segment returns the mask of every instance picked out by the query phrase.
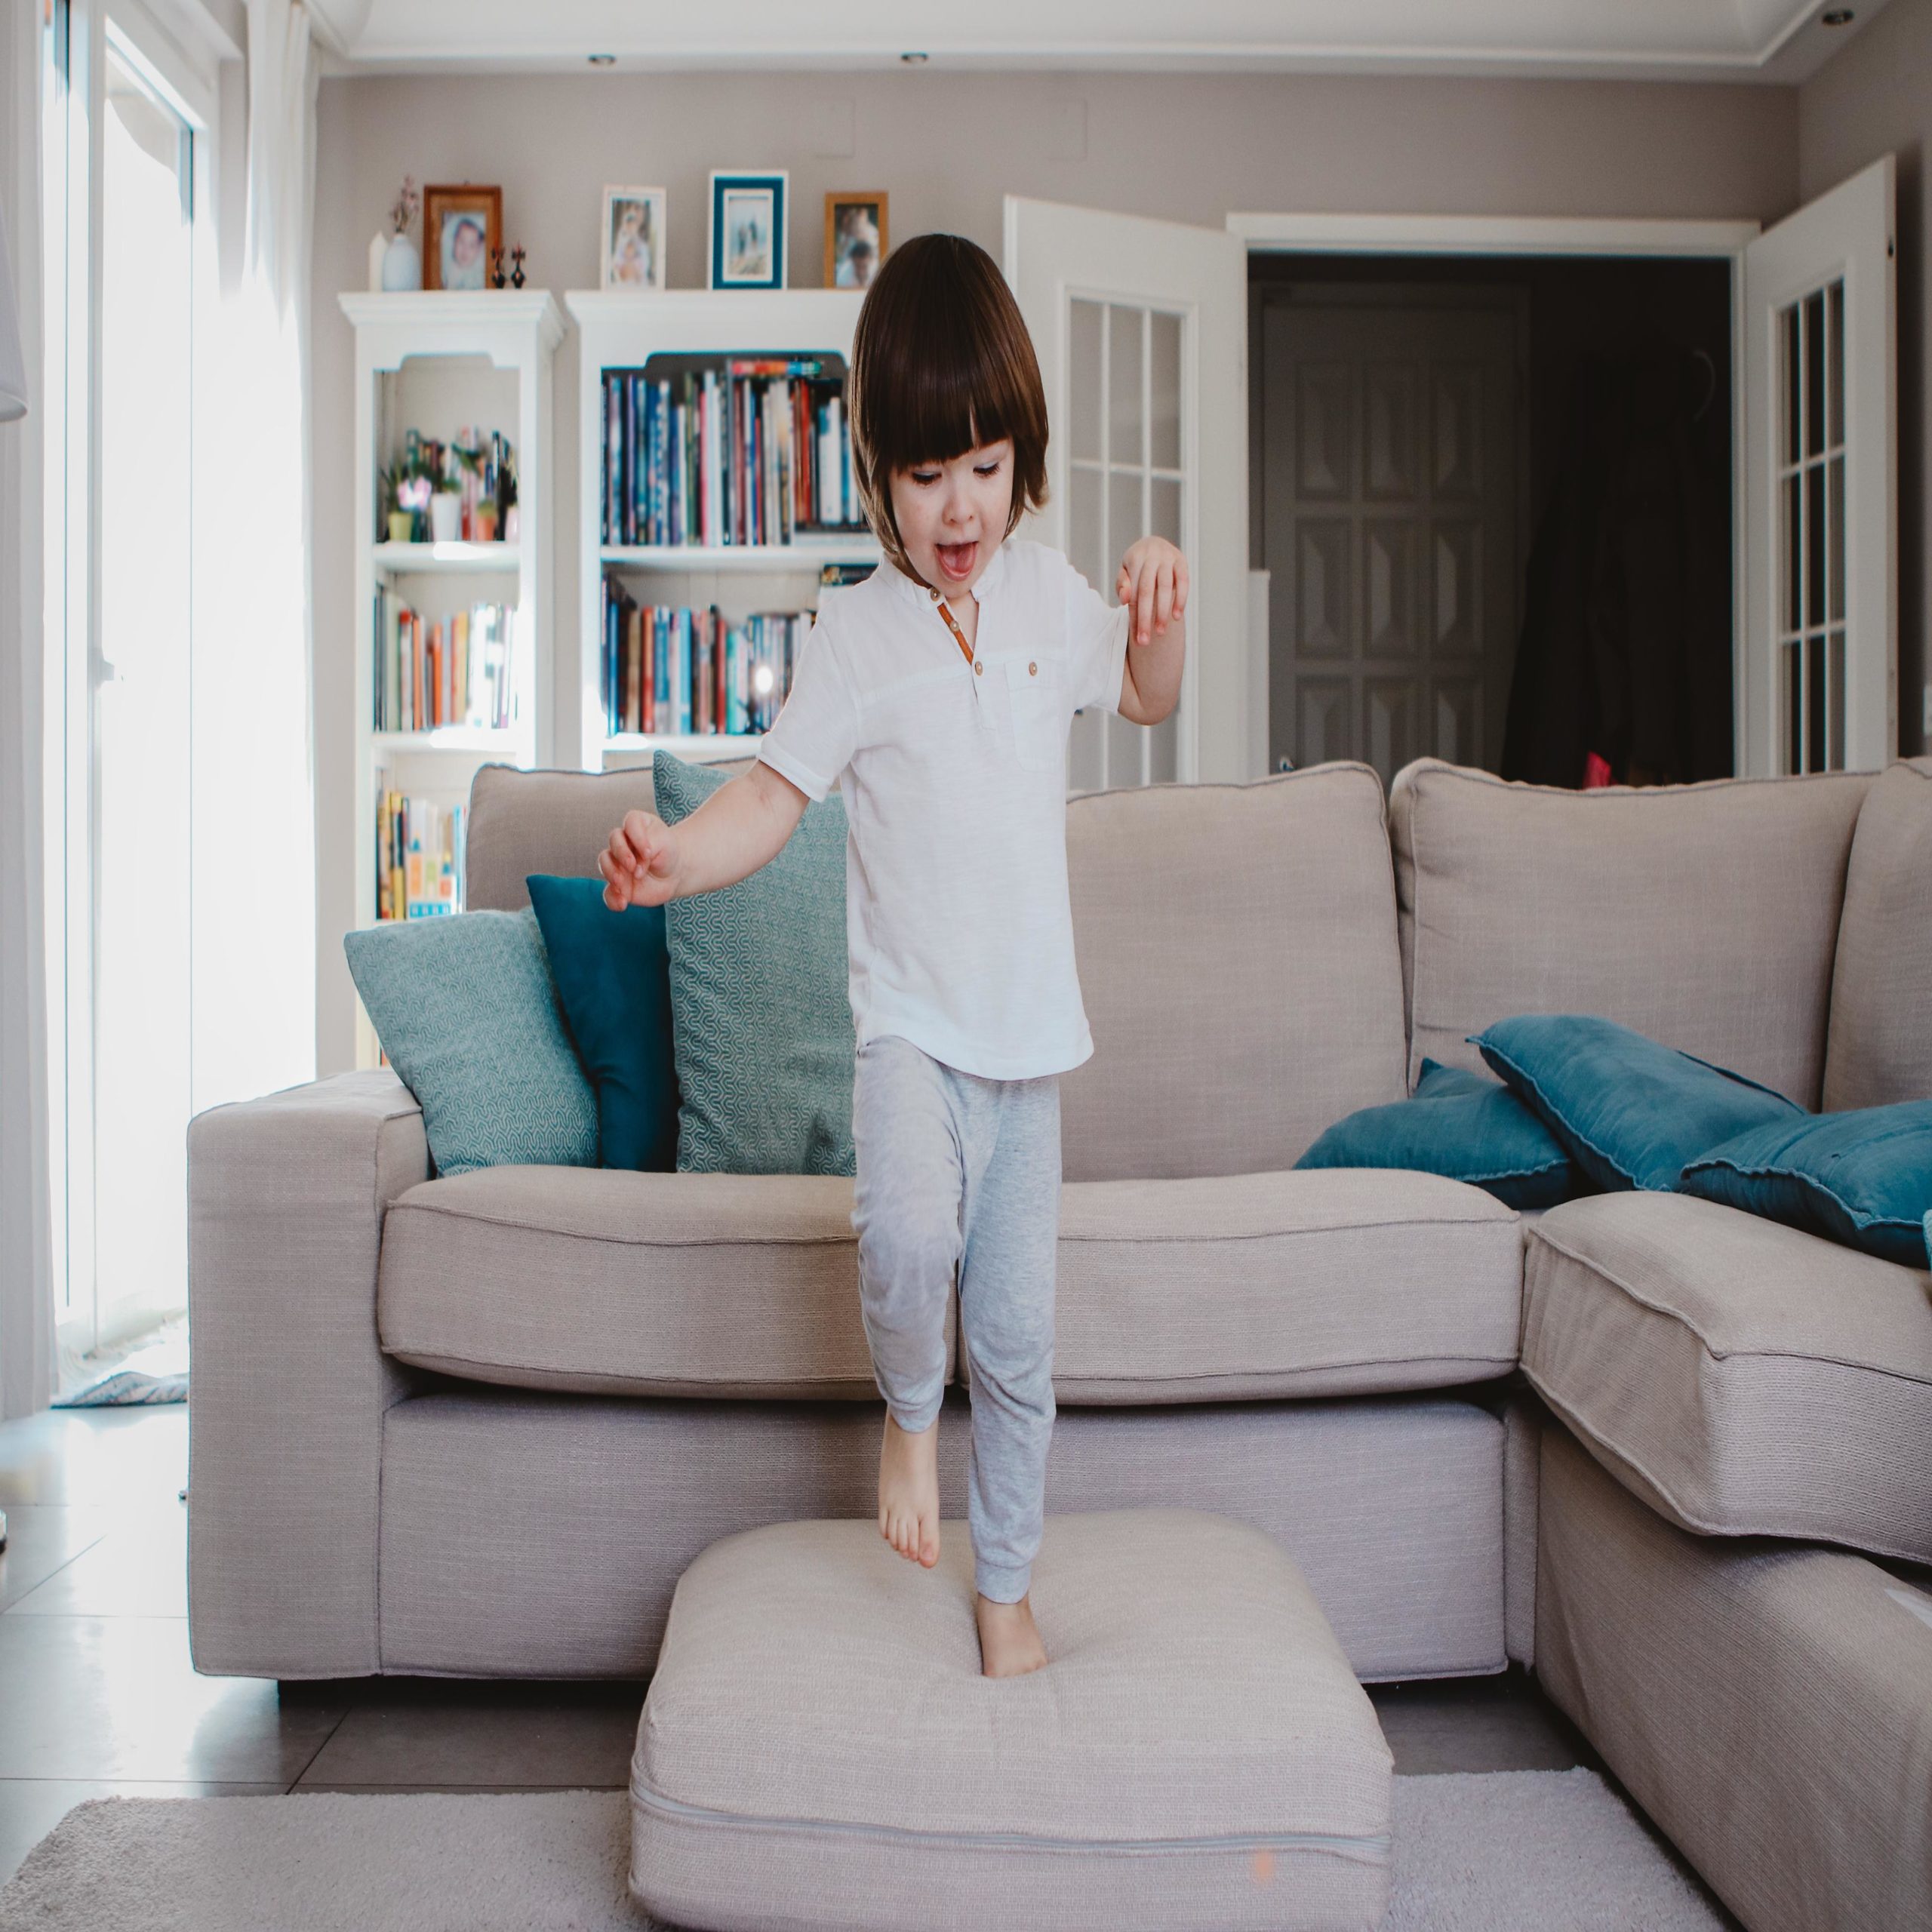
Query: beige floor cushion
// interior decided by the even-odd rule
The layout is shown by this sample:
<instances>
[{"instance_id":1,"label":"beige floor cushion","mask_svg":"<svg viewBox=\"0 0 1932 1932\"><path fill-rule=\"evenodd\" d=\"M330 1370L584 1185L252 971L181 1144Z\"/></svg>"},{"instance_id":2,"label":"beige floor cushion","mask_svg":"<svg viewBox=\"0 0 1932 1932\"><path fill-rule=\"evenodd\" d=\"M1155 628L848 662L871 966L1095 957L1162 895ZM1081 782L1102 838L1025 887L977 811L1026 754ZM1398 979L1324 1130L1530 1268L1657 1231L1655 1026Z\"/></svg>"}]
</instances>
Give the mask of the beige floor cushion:
<instances>
[{"instance_id":1,"label":"beige floor cushion","mask_svg":"<svg viewBox=\"0 0 1932 1932\"><path fill-rule=\"evenodd\" d=\"M644 1709L632 1773L632 1893L652 1912L677 1925L752 1932L893 1932L1023 1924L1066 1932L1121 1928L1374 1928L1383 1914L1389 1881L1391 1759L1371 1706L1293 1564L1269 1537L1226 1518L1195 1510L1151 1509L1048 1517L1030 1594L1050 1663L1018 1678L981 1676L965 1524L943 1524L941 1562L930 1573L893 1553L870 1521L792 1522L745 1532L712 1545L683 1574Z\"/></svg>"},{"instance_id":2,"label":"beige floor cushion","mask_svg":"<svg viewBox=\"0 0 1932 1932\"><path fill-rule=\"evenodd\" d=\"M1825 1540L1917 1561L1932 1561L1932 1276L1719 1204L1678 1195L1629 1192L1579 1199L1549 1211L1531 1235L1526 1259L1523 1368L1539 1392L1625 1486L1685 1529L1721 1535L1761 1534Z\"/></svg>"},{"instance_id":3,"label":"beige floor cushion","mask_svg":"<svg viewBox=\"0 0 1932 1932\"><path fill-rule=\"evenodd\" d=\"M851 1182L838 1177L651 1174L510 1165L421 1183L392 1203L384 1225L378 1300L382 1345L392 1356L468 1380L592 1393L872 1399L877 1394L860 1313ZM1484 1193L1433 1176L1338 1170L1149 1182L1069 1183L1062 1195L1055 1389L1066 1402L1129 1403L1382 1392L1454 1386L1503 1374L1515 1364L1521 1266L1516 1217ZM948 1376L965 1375L949 1315Z\"/></svg>"}]
</instances>

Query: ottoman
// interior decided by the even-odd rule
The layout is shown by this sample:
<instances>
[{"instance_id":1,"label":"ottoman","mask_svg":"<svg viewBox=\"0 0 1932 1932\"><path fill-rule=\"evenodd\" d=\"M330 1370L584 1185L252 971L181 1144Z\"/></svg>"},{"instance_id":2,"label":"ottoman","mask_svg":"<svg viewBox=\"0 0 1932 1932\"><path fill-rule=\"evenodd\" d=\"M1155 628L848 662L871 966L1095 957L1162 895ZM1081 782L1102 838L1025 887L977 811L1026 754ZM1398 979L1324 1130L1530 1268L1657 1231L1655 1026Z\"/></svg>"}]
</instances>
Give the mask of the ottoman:
<instances>
[{"instance_id":1,"label":"ottoman","mask_svg":"<svg viewBox=\"0 0 1932 1932\"><path fill-rule=\"evenodd\" d=\"M870 1520L777 1524L728 1537L703 1552L680 1578L643 1711L632 1770L632 1896L660 1920L720 1932L925 1932L940 1927L1114 1932L1124 1924L1196 1928L1374 1928L1389 1888L1391 1759L1371 1705L1291 1561L1269 1537L1206 1512L1158 1508L1048 1517L1030 1593L1050 1662L1016 1678L980 1675L967 1524L943 1524L941 1561L929 1572L894 1553Z\"/></svg>"}]
</instances>

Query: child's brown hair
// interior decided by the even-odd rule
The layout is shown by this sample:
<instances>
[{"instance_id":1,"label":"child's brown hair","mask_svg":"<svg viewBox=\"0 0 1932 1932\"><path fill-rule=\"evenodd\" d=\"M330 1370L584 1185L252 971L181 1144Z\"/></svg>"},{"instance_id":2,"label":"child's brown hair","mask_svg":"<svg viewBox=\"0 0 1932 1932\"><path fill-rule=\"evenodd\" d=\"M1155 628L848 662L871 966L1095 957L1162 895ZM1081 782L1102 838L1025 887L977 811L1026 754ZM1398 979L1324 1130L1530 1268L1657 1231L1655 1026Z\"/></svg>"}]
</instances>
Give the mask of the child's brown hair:
<instances>
[{"instance_id":1,"label":"child's brown hair","mask_svg":"<svg viewBox=\"0 0 1932 1932\"><path fill-rule=\"evenodd\" d=\"M1038 365L1026 327L998 267L985 251L964 236L931 232L913 238L890 253L867 292L857 326L848 386L854 481L869 521L891 562L917 580L900 537L890 494L892 473L925 463L943 462L1005 437L1013 441L1013 494L1004 537L1010 534L1026 510L1046 502L1047 409Z\"/></svg>"}]
</instances>

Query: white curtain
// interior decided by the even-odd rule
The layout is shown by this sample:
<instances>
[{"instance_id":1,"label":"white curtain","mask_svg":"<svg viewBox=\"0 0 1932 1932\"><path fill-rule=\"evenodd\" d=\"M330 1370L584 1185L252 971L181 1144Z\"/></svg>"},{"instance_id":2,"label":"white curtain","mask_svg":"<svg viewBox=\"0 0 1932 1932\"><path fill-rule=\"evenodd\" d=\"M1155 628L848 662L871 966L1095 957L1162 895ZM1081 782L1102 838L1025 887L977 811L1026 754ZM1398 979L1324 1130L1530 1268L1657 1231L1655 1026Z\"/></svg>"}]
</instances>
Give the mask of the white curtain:
<instances>
[{"instance_id":1,"label":"white curtain","mask_svg":"<svg viewBox=\"0 0 1932 1932\"><path fill-rule=\"evenodd\" d=\"M53 1391L54 1306L53 1293L45 886L45 665L44 653L41 371L39 6L11 3L0 8L0 229L13 267L29 409L25 418L0 426L0 1420L29 1414L47 1405Z\"/></svg>"},{"instance_id":2,"label":"white curtain","mask_svg":"<svg viewBox=\"0 0 1932 1932\"><path fill-rule=\"evenodd\" d=\"M242 272L198 343L198 358L215 405L198 417L196 462L200 475L195 662L193 809L195 829L194 1101L197 1109L310 1080L315 1069L315 895L310 561L308 339L316 94L319 76L307 13L297 0L248 0L247 239Z\"/></svg>"}]
</instances>

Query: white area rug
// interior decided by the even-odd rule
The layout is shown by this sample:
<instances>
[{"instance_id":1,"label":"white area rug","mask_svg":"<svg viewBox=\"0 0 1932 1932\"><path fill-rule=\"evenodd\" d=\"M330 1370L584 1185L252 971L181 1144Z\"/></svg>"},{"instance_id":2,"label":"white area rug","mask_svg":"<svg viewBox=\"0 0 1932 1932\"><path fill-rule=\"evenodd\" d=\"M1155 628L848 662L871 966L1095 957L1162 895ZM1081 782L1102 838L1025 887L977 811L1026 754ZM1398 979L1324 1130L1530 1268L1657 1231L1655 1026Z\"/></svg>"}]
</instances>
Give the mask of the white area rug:
<instances>
[{"instance_id":1,"label":"white area rug","mask_svg":"<svg viewBox=\"0 0 1932 1932\"><path fill-rule=\"evenodd\" d=\"M35 1848L0 1898L0 1927L58 1932L638 1932L652 1922L626 1900L629 1807L623 1792L578 1792L524 1795L300 1795L169 1800L112 1798L81 1804ZM1592 1771L1399 1777L1395 1783L1396 1881L1383 1932L1713 1932L1726 1924L1623 1802Z\"/></svg>"}]
</instances>

